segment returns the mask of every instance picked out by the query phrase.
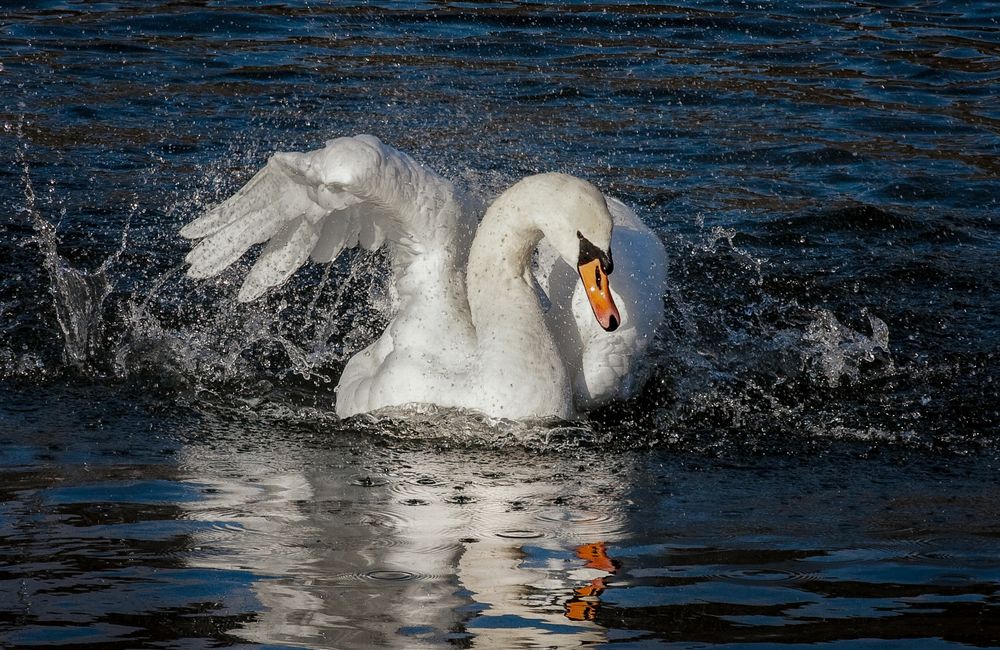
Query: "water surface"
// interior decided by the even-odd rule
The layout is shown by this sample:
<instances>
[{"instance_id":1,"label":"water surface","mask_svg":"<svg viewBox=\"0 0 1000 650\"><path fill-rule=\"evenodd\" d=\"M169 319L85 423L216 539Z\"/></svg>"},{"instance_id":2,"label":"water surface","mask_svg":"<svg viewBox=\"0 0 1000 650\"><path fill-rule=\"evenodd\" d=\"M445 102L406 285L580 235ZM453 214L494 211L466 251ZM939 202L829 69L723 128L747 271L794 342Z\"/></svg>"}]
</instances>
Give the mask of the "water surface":
<instances>
[{"instance_id":1,"label":"water surface","mask_svg":"<svg viewBox=\"0 0 1000 650\"><path fill-rule=\"evenodd\" d=\"M998 201L1000 197L1000 13L993 3L647 3L373 2L36 2L6 3L0 13L0 643L7 647L623 647L785 646L927 648L1000 645L1000 480ZM256 305L234 303L243 266L206 283L183 278L180 226L237 189L276 150L313 150L329 137L371 132L486 198L527 173L556 170L578 174L634 206L670 250L669 286L651 380L642 395L573 423L516 425L434 410L404 419L336 420L333 389L346 359L373 339L388 316L383 257L375 253L307 269Z\"/></svg>"}]
</instances>

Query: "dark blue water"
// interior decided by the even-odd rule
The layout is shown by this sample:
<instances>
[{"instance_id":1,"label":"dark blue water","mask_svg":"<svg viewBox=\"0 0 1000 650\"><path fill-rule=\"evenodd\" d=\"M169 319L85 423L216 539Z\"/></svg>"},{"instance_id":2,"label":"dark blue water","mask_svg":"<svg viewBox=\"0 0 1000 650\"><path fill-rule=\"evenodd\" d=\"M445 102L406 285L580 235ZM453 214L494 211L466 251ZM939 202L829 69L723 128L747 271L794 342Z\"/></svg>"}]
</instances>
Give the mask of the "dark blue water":
<instances>
[{"instance_id":1,"label":"dark blue water","mask_svg":"<svg viewBox=\"0 0 1000 650\"><path fill-rule=\"evenodd\" d=\"M4 647L565 647L595 645L629 648L732 646L1000 647L1000 5L956 2L751 3L261 2L13 2L0 6L0 641ZM333 389L345 360L371 340L386 319L381 255L360 255L327 269L311 267L254 306L233 302L243 268L206 283L183 278L179 227L240 187L274 150L313 150L329 137L371 132L486 198L527 173L556 170L580 175L629 203L663 238L672 257L653 377L641 396L557 428L490 423L442 412L410 421L336 420Z\"/></svg>"}]
</instances>

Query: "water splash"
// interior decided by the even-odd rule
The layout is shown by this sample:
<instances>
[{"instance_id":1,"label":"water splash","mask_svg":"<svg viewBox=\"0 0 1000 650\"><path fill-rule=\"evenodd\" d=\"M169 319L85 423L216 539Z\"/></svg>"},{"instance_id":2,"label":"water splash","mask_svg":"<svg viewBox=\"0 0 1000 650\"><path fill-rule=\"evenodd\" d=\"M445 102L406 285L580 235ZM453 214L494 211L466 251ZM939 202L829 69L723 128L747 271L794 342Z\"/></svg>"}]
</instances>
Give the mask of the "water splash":
<instances>
[{"instance_id":1,"label":"water splash","mask_svg":"<svg viewBox=\"0 0 1000 650\"><path fill-rule=\"evenodd\" d=\"M839 320L832 310L799 302L798 295L784 296L773 288L781 267L740 247L738 230L703 227L689 236L676 236L668 245L672 252L666 326L656 346L657 372L646 398L657 402L655 425L664 430L655 442L685 449L701 449L707 452L733 445L770 446L776 435L824 437L857 427L860 437L870 438L868 424L853 421L857 402L886 396L884 386L868 393L865 389L894 376L896 371L889 344L889 324L862 307L858 319L869 327L854 325L854 313L838 308Z\"/></svg>"},{"instance_id":2,"label":"water splash","mask_svg":"<svg viewBox=\"0 0 1000 650\"><path fill-rule=\"evenodd\" d=\"M295 392L309 402L333 405L332 387L345 361L377 335L391 305L378 256L365 253L323 268L321 278L297 278L252 304L237 303L232 287L240 275L240 268L210 281L196 282L183 278L183 264L163 274L142 296L131 298L125 320L126 331L114 350L114 371L119 378L148 378L163 386L188 389L215 406L249 408L262 417L271 417L265 412Z\"/></svg>"},{"instance_id":3,"label":"water splash","mask_svg":"<svg viewBox=\"0 0 1000 650\"><path fill-rule=\"evenodd\" d=\"M127 244L130 220L126 222L118 248L113 252L92 272L74 268L58 251L58 240L55 226L43 217L37 205L27 153L27 146L23 133L23 116L16 129L18 144L15 150L16 162L21 169L24 186L25 209L34 232L31 242L38 246L42 256L42 265L47 274L52 303L63 342L63 355L68 364L85 373L91 373L104 337L103 308L114 287L108 276L109 268L118 261Z\"/></svg>"},{"instance_id":4,"label":"water splash","mask_svg":"<svg viewBox=\"0 0 1000 650\"><path fill-rule=\"evenodd\" d=\"M152 276L147 283L138 282L141 269L129 268L122 260L130 241L130 225L140 206L134 204L125 221L117 247L92 270L77 267L61 254L58 226L43 215L33 182L24 115L18 123L4 126L16 136L15 160L24 186L22 212L30 229L24 242L38 247L49 302L28 304L18 296L0 303L0 333L26 329L23 320L54 325L61 339L59 363L28 351L18 355L12 345L0 351L5 376L35 376L39 370L58 374L67 368L91 377L113 376L120 380L152 380L163 388L189 387L256 402L279 381L294 377L315 387L333 383L344 360L373 339L395 300L386 283L379 254L359 254L338 265L327 265L319 282L298 278L256 305L238 305L229 291L232 277L198 284L183 279L181 264ZM200 210L208 199L200 194L189 210ZM120 281L130 284L131 290L115 291ZM54 319L43 312L51 308Z\"/></svg>"},{"instance_id":5,"label":"water splash","mask_svg":"<svg viewBox=\"0 0 1000 650\"><path fill-rule=\"evenodd\" d=\"M843 324L829 310L821 309L816 312L815 319L809 323L803 336L804 347L803 352L807 366L813 368L816 377L830 387L836 387L844 383L853 383L862 378L864 365L877 362L880 358L885 359L886 371L891 372L894 364L889 356L889 331L886 323L874 315L866 313L872 334L866 335Z\"/></svg>"}]
</instances>

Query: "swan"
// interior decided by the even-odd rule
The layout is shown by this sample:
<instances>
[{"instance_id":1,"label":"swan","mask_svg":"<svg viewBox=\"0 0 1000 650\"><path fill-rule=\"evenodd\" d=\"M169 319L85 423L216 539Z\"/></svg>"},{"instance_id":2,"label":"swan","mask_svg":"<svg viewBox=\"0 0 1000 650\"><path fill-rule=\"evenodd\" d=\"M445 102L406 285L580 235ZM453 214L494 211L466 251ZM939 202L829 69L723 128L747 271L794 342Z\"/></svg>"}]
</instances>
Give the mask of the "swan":
<instances>
[{"instance_id":1,"label":"swan","mask_svg":"<svg viewBox=\"0 0 1000 650\"><path fill-rule=\"evenodd\" d=\"M336 411L340 417L419 404L474 410L491 417L516 419L569 418L612 399L630 397L642 384L642 356L662 319L666 256L662 242L628 207L581 179L557 172L524 177L494 200L476 228L479 205L449 181L370 134L332 139L315 152L276 152L240 191L179 230L182 237L198 241L185 258L190 279L214 277L240 258L254 244L267 243L238 292L238 301L252 301L286 280L310 258L319 263L332 262L345 248L389 246L398 308L384 331L372 344L349 359L337 386ZM614 290L608 285L614 271Z\"/></svg>"}]
</instances>

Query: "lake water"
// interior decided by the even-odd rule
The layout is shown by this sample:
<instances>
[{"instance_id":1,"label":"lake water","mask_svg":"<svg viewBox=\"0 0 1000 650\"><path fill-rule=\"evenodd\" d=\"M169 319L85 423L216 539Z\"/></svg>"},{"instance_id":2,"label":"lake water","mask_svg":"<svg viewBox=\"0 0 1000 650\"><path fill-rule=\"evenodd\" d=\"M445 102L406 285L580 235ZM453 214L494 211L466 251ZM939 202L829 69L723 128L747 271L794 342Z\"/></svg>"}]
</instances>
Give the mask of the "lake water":
<instances>
[{"instance_id":1,"label":"lake water","mask_svg":"<svg viewBox=\"0 0 1000 650\"><path fill-rule=\"evenodd\" d=\"M786 647L946 648L1000 645L1000 5L951 1L586 3L436 2L13 2L0 13L0 646L127 648L613 647L617 648ZM526 174L553 169L578 174L627 202L662 236L672 259L652 378L640 397L561 425L499 423L432 409L405 419L334 417L334 387L345 360L371 340L386 320L385 259L373 253L306 270L256 304L234 303L244 265L210 282L185 279L179 227L236 190L276 150L313 150L329 137L372 132L485 198Z\"/></svg>"}]
</instances>

